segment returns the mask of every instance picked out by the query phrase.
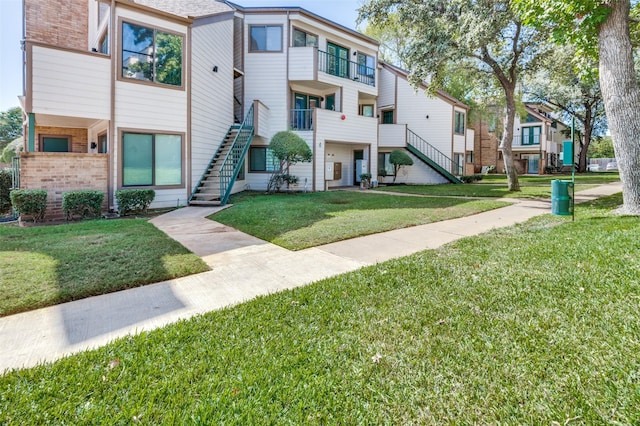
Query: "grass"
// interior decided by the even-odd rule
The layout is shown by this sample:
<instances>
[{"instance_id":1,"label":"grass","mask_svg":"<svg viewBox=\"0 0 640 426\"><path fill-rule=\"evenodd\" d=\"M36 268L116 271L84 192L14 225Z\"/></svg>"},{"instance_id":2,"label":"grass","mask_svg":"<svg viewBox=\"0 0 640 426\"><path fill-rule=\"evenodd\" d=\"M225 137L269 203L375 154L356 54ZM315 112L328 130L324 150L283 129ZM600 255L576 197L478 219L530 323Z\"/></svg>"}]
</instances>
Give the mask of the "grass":
<instances>
[{"instance_id":1,"label":"grass","mask_svg":"<svg viewBox=\"0 0 640 426\"><path fill-rule=\"evenodd\" d=\"M640 292L640 223L637 218L612 216L607 212L621 202L620 195L579 207L576 222L546 215L521 225L462 240L445 247L373 266L294 290L279 293L133 337L124 338L104 347L32 369L10 372L0 378L0 423L221 424L634 424L640 423L640 354L638 300Z\"/></svg>"},{"instance_id":2,"label":"grass","mask_svg":"<svg viewBox=\"0 0 640 426\"><path fill-rule=\"evenodd\" d=\"M142 218L121 220L100 220L61 225L30 227L25 228L12 225L0 225L0 315L6 315L133 287L205 271L209 269L203 261Z\"/></svg>"},{"instance_id":3,"label":"grass","mask_svg":"<svg viewBox=\"0 0 640 426\"><path fill-rule=\"evenodd\" d=\"M266 195L254 192L245 192L232 196L233 207L212 215L210 219L220 222L244 232L289 249L296 250L370 234L469 215L507 205L507 203L485 200L464 200L449 198L406 197L378 194L367 194L350 191L333 191L303 194L282 194Z\"/></svg>"},{"instance_id":4,"label":"grass","mask_svg":"<svg viewBox=\"0 0 640 426\"><path fill-rule=\"evenodd\" d=\"M571 175L520 176L519 180L521 187L521 192L511 192L506 188L507 180L505 175L485 175L481 181L472 184L416 185L383 186L376 189L382 192L395 192L420 195L441 196L486 197L538 198L551 198L551 181L556 179L571 180ZM619 173L589 173L576 175L576 191L591 188L598 185L619 181Z\"/></svg>"}]
</instances>

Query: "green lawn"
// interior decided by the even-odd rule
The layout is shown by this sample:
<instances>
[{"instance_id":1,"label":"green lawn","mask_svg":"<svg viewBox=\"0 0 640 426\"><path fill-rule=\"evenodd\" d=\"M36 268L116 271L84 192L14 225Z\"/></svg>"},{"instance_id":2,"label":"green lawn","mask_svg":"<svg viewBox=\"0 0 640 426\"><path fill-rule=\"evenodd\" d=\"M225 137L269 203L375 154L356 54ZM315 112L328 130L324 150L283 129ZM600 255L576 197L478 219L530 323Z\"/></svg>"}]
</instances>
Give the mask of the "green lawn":
<instances>
[{"instance_id":1,"label":"green lawn","mask_svg":"<svg viewBox=\"0 0 640 426\"><path fill-rule=\"evenodd\" d=\"M490 200L465 200L450 198L433 198L396 196L381 194L368 194L351 191L331 191L329 192L266 195L262 193L245 192L232 196L230 202L233 206L209 217L210 219L220 222L257 237L292 250L297 250L360 236L469 215L504 206L509 204Z\"/></svg>"},{"instance_id":2,"label":"green lawn","mask_svg":"<svg viewBox=\"0 0 640 426\"><path fill-rule=\"evenodd\" d=\"M579 205L576 222L546 215L521 225L462 240L445 247L377 265L294 290L282 292L133 337L123 338L105 347L32 369L8 373L0 378L0 424L87 423L136 424L460 424L640 424L640 320L638 310L640 255L640 223L637 218L610 216L607 212L622 201L620 195L588 205Z\"/></svg>"},{"instance_id":3,"label":"green lawn","mask_svg":"<svg viewBox=\"0 0 640 426\"><path fill-rule=\"evenodd\" d=\"M534 198L551 198L551 181L556 179L571 180L571 175L520 176L519 180L521 187L521 192L510 192L507 188L507 180L505 175L485 175L481 181L473 184L413 185L381 186L375 190L383 192L394 192L423 195L444 196L489 197ZM589 173L576 175L576 191L591 188L598 185L619 181L619 173Z\"/></svg>"},{"instance_id":4,"label":"green lawn","mask_svg":"<svg viewBox=\"0 0 640 426\"><path fill-rule=\"evenodd\" d=\"M143 219L125 219L121 220L100 220L53 226L21 227L10 225L0 225L0 316L129 288L205 271L209 269L203 261Z\"/></svg>"}]
</instances>

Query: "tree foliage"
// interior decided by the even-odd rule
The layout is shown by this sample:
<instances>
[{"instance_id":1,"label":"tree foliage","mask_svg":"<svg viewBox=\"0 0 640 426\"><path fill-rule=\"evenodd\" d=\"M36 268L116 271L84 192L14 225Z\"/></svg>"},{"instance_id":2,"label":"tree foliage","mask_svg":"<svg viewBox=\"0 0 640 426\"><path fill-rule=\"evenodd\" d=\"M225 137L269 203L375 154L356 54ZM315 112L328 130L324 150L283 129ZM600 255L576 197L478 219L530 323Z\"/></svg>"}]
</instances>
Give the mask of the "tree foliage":
<instances>
[{"instance_id":1,"label":"tree foliage","mask_svg":"<svg viewBox=\"0 0 640 426\"><path fill-rule=\"evenodd\" d=\"M311 162L313 154L306 142L302 138L292 131L282 131L275 134L270 141L269 148L272 152L274 156L279 162L279 169L271 176L268 186L268 192L279 191L281 186L285 183L289 185L297 182L297 177L290 174L290 166L300 162Z\"/></svg>"},{"instance_id":2,"label":"tree foliage","mask_svg":"<svg viewBox=\"0 0 640 426\"><path fill-rule=\"evenodd\" d=\"M611 136L603 136L605 137L600 137L593 140L588 149L588 158L614 158L615 156L612 139Z\"/></svg>"},{"instance_id":3,"label":"tree foliage","mask_svg":"<svg viewBox=\"0 0 640 426\"><path fill-rule=\"evenodd\" d=\"M394 169L394 173L393 182L395 183L398 174L401 169L405 166L410 166L414 164L412 159L408 154L401 150L393 150L390 154L389 159L389 163L393 165Z\"/></svg>"},{"instance_id":4,"label":"tree foliage","mask_svg":"<svg viewBox=\"0 0 640 426\"><path fill-rule=\"evenodd\" d=\"M578 64L583 74L589 74L590 67L584 65L597 59L599 80L610 132L612 136L623 188L623 205L620 211L627 214L640 215L640 132L640 93L634 61L632 38L630 29L631 5L630 0L514 0L515 7L525 21L542 28L551 28L556 43L564 44L571 42L578 47ZM633 25L634 31L638 25Z\"/></svg>"},{"instance_id":5,"label":"tree foliage","mask_svg":"<svg viewBox=\"0 0 640 426\"><path fill-rule=\"evenodd\" d=\"M300 162L310 162L312 158L312 151L304 140L294 132L290 131L282 131L275 134L270 141L269 148L273 153L274 156L279 160L280 166L279 168L281 173L285 171L288 175L290 166Z\"/></svg>"},{"instance_id":6,"label":"tree foliage","mask_svg":"<svg viewBox=\"0 0 640 426\"><path fill-rule=\"evenodd\" d=\"M23 135L23 116L21 108L15 107L3 112L0 112L0 152L12 141Z\"/></svg>"},{"instance_id":7,"label":"tree foliage","mask_svg":"<svg viewBox=\"0 0 640 426\"><path fill-rule=\"evenodd\" d=\"M360 19L366 19L375 25L384 25L391 14L397 14L397 18L404 31L408 46L402 55L411 72L411 82L416 85L425 80L430 81L430 90L443 89L448 70L452 65L469 67L479 74L494 78L503 91L506 107L503 136L500 147L503 153L510 191L518 191L519 187L511 150L518 80L521 74L536 67L539 59L545 51L542 37L536 29L524 26L510 8L510 1L466 0L444 1L438 0L426 0L418 2L411 0L369 0L360 9Z\"/></svg>"},{"instance_id":8,"label":"tree foliage","mask_svg":"<svg viewBox=\"0 0 640 426\"><path fill-rule=\"evenodd\" d=\"M598 79L591 73L580 76L573 64L573 59L577 53L574 45L557 46L551 55L545 59L544 66L533 76L525 82L525 91L529 100L547 104L559 110L563 121L567 123L575 119L575 129L578 136L579 151L578 172L585 172L587 165L587 152L590 144L595 137L602 136L606 131L607 123L602 96Z\"/></svg>"}]
</instances>

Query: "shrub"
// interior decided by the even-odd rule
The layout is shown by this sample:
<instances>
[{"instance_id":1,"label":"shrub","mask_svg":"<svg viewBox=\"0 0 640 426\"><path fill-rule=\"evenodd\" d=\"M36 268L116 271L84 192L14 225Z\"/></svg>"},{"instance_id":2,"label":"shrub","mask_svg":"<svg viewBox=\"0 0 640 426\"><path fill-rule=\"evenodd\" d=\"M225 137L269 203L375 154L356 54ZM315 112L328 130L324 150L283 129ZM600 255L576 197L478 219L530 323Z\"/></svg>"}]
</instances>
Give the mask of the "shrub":
<instances>
[{"instance_id":1,"label":"shrub","mask_svg":"<svg viewBox=\"0 0 640 426\"><path fill-rule=\"evenodd\" d=\"M473 174L475 175L462 176L461 175L460 180L465 183L471 183L482 180L483 178L482 174Z\"/></svg>"},{"instance_id":2,"label":"shrub","mask_svg":"<svg viewBox=\"0 0 640 426\"><path fill-rule=\"evenodd\" d=\"M121 216L130 213L146 212L148 208L155 198L155 191L148 189L132 189L128 190L120 190L116 191L116 198L118 206L118 211Z\"/></svg>"},{"instance_id":3,"label":"shrub","mask_svg":"<svg viewBox=\"0 0 640 426\"><path fill-rule=\"evenodd\" d=\"M79 190L75 191L71 191L63 194L62 207L66 217L68 220L72 219L74 215L78 215L82 218L92 218L99 217L102 209L102 205L104 198L104 194L102 191L92 190Z\"/></svg>"},{"instance_id":4,"label":"shrub","mask_svg":"<svg viewBox=\"0 0 640 426\"><path fill-rule=\"evenodd\" d=\"M298 184L297 183L299 179L297 176L284 173L274 173L271 177L268 183L267 192L270 193L276 192L280 192L281 188L286 182L287 186Z\"/></svg>"},{"instance_id":5,"label":"shrub","mask_svg":"<svg viewBox=\"0 0 640 426\"><path fill-rule=\"evenodd\" d=\"M393 150L389 157L389 162L393 165L394 169L394 173L393 182L395 183L397 175L401 169L405 166L409 166L413 165L413 161L410 156L401 150Z\"/></svg>"},{"instance_id":6,"label":"shrub","mask_svg":"<svg viewBox=\"0 0 640 426\"><path fill-rule=\"evenodd\" d=\"M22 190L14 190L10 192L11 203L21 216L31 216L34 222L36 222L43 219L45 214L46 208L47 192L44 190L31 190L26 189Z\"/></svg>"},{"instance_id":7,"label":"shrub","mask_svg":"<svg viewBox=\"0 0 640 426\"><path fill-rule=\"evenodd\" d=\"M0 171L0 214L4 214L10 210L11 206L10 192L12 187L12 171L5 169Z\"/></svg>"}]
</instances>

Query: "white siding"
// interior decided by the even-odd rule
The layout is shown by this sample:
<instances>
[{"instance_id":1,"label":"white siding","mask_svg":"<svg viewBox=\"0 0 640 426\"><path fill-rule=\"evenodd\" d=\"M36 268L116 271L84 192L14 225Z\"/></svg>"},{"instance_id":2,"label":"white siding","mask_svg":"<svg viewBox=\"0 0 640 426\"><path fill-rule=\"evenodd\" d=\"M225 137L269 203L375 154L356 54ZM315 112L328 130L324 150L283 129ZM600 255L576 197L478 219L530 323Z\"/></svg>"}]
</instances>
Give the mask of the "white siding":
<instances>
[{"instance_id":1,"label":"white siding","mask_svg":"<svg viewBox=\"0 0 640 426\"><path fill-rule=\"evenodd\" d=\"M289 80L295 81L298 80L315 80L317 73L317 49L313 47L292 47L289 51Z\"/></svg>"},{"instance_id":2,"label":"white siding","mask_svg":"<svg viewBox=\"0 0 640 426\"><path fill-rule=\"evenodd\" d=\"M381 108L391 106L395 104L395 94L396 76L391 72L385 68L381 68L379 72L380 80L378 90L379 90L378 103L378 107Z\"/></svg>"},{"instance_id":3,"label":"white siding","mask_svg":"<svg viewBox=\"0 0 640 426\"><path fill-rule=\"evenodd\" d=\"M379 148L386 147L395 148L399 147L404 148L406 145L406 132L407 126L404 124L379 124Z\"/></svg>"},{"instance_id":4,"label":"white siding","mask_svg":"<svg viewBox=\"0 0 640 426\"><path fill-rule=\"evenodd\" d=\"M230 17L224 21L194 26L192 30L192 46L191 137L191 177L192 187L196 185L215 152L233 123L233 21ZM214 66L218 67L217 74L212 71Z\"/></svg>"},{"instance_id":5,"label":"white siding","mask_svg":"<svg viewBox=\"0 0 640 426\"><path fill-rule=\"evenodd\" d=\"M474 151L475 130L471 129L467 129L466 136L466 145L465 150L468 151Z\"/></svg>"},{"instance_id":6,"label":"white siding","mask_svg":"<svg viewBox=\"0 0 640 426\"><path fill-rule=\"evenodd\" d=\"M187 113L187 92L189 73L187 66L189 54L186 25L143 14L139 12L117 7L116 14L127 20L137 21L158 28L172 31L183 35L184 39L183 66L182 70L184 90L153 84L142 84L135 81L124 81L116 80L115 85L115 115L114 124L119 137L122 129L137 130L159 133L166 132L176 132L183 133L183 164L184 188L172 189L155 189L156 196L151 208L169 207L186 204L188 199L187 182L191 176L187 151L188 130ZM115 166L113 172L114 182L118 182L118 176L121 172L120 150L122 141L117 139L113 146L112 154ZM112 33L119 38L121 34L121 25ZM120 55L120 51L113 54Z\"/></svg>"},{"instance_id":7,"label":"white siding","mask_svg":"<svg viewBox=\"0 0 640 426\"><path fill-rule=\"evenodd\" d=\"M287 79L287 44L288 36L286 15L254 15L250 14L245 16L245 44L244 48L245 56L245 109L255 100L259 100L270 109L270 132L269 137L278 132L288 129L288 95L289 91ZM249 32L250 25L283 25L283 52L249 52L249 45L250 41Z\"/></svg>"},{"instance_id":8,"label":"white siding","mask_svg":"<svg viewBox=\"0 0 640 426\"><path fill-rule=\"evenodd\" d=\"M408 128L449 157L452 157L453 113L452 105L438 97L430 97L422 90L416 91L405 78L399 78L396 111L396 124L407 124Z\"/></svg>"},{"instance_id":9,"label":"white siding","mask_svg":"<svg viewBox=\"0 0 640 426\"><path fill-rule=\"evenodd\" d=\"M401 169L396 179L396 183L421 184L438 184L449 183L449 181L411 153L405 150L405 151L412 159L414 163L412 166L406 166ZM381 183L389 183L393 181L393 176L388 176L384 178L379 177ZM381 148L380 152L392 152L386 148L384 151Z\"/></svg>"},{"instance_id":10,"label":"white siding","mask_svg":"<svg viewBox=\"0 0 640 426\"><path fill-rule=\"evenodd\" d=\"M377 120L374 118L360 116L355 113L347 114L347 113L318 109L315 110L316 124L316 136L318 141L325 140L330 141L377 145Z\"/></svg>"},{"instance_id":11,"label":"white siding","mask_svg":"<svg viewBox=\"0 0 640 426\"><path fill-rule=\"evenodd\" d=\"M269 108L257 99L254 103L254 123L255 127L254 130L256 135L259 136L267 137L271 134L270 131L270 120L271 112Z\"/></svg>"},{"instance_id":12,"label":"white siding","mask_svg":"<svg viewBox=\"0 0 640 426\"><path fill-rule=\"evenodd\" d=\"M32 112L54 115L100 119L110 119L110 58L101 55L78 53L33 45L32 66Z\"/></svg>"}]
</instances>

